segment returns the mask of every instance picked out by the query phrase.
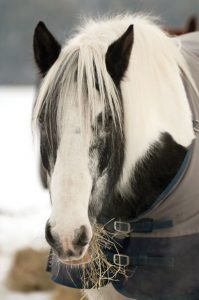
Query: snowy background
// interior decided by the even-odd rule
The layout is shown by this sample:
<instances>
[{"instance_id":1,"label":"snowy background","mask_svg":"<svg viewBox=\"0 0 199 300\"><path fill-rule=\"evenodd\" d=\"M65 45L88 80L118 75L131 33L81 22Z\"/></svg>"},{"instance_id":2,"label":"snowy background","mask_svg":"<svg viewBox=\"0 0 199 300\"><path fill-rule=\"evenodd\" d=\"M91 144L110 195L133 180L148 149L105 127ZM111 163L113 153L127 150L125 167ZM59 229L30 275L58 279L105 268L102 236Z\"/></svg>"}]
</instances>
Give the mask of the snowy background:
<instances>
[{"instance_id":1,"label":"snowy background","mask_svg":"<svg viewBox=\"0 0 199 300\"><path fill-rule=\"evenodd\" d=\"M37 249L46 248L46 244L44 238L44 229L45 223L50 213L50 208L48 194L41 186L38 177L37 156L34 152L33 139L31 129L31 113L34 96L34 87L10 87L0 87L0 137L1 141L0 152L0 180L1 184L0 197L0 300L24 300L28 299L33 300L45 300L49 299L49 295L44 293L22 294L9 292L4 284L5 278L13 258L13 254L19 249L29 246Z\"/></svg>"}]
</instances>

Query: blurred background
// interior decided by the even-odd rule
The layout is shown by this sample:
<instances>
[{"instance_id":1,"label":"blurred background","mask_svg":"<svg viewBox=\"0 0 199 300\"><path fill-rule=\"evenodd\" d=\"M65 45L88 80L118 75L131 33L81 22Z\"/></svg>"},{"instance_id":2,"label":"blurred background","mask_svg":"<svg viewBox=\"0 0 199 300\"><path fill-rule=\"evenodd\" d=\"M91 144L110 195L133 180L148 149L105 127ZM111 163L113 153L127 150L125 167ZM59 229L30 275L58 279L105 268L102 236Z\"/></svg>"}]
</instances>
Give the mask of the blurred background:
<instances>
[{"instance_id":1,"label":"blurred background","mask_svg":"<svg viewBox=\"0 0 199 300\"><path fill-rule=\"evenodd\" d=\"M37 151L34 151L34 145L31 130L31 112L35 94L35 84L37 80L37 71L34 63L32 49L32 38L34 29L39 20L43 20L61 42L70 34L73 27L80 22L82 16L86 17L125 12L144 12L160 17L162 26L173 33L182 33L197 27L197 19L199 15L199 0L59 0L0 0L0 138L1 142L0 151L0 180L1 184L0 197L0 300L77 300L81 298L80 294L73 290L57 288L50 281L45 271L46 262L48 253L48 247L44 238L44 229L45 223L50 213L50 208L47 191L43 189L39 179Z\"/></svg>"},{"instance_id":2,"label":"blurred background","mask_svg":"<svg viewBox=\"0 0 199 300\"><path fill-rule=\"evenodd\" d=\"M0 0L0 85L6 85L11 84L30 85L34 84L35 78L35 71L33 66L32 47L32 37L34 28L39 20L43 20L56 35L61 42L70 32L72 27L79 22L80 16L94 16L106 13L113 13L129 11L137 12L141 11L160 16L163 24L168 26L181 27L185 25L188 18L194 14L199 14L199 0L55 0Z\"/></svg>"}]
</instances>

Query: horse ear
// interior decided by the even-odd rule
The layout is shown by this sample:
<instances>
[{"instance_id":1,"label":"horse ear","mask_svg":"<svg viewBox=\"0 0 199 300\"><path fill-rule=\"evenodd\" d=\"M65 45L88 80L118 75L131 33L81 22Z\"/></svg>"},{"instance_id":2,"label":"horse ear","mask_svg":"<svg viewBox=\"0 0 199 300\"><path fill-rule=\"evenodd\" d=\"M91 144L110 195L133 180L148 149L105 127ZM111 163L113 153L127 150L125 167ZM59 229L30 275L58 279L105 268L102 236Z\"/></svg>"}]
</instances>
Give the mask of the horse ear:
<instances>
[{"instance_id":1,"label":"horse ear","mask_svg":"<svg viewBox=\"0 0 199 300\"><path fill-rule=\"evenodd\" d=\"M47 28L44 23L40 21L36 27L34 32L33 43L33 47L35 60L38 67L40 71L42 76L46 76L45 75L57 59L60 53L61 49L61 47L57 40L54 37Z\"/></svg>"},{"instance_id":2,"label":"horse ear","mask_svg":"<svg viewBox=\"0 0 199 300\"><path fill-rule=\"evenodd\" d=\"M106 56L106 66L109 73L116 84L119 84L127 69L131 52L134 40L134 26L130 25L124 34L117 40L110 45L107 51Z\"/></svg>"},{"instance_id":3,"label":"horse ear","mask_svg":"<svg viewBox=\"0 0 199 300\"><path fill-rule=\"evenodd\" d=\"M187 22L187 32L190 33L188 32L193 32L197 30L197 17L195 16L193 16L189 18Z\"/></svg>"}]
</instances>

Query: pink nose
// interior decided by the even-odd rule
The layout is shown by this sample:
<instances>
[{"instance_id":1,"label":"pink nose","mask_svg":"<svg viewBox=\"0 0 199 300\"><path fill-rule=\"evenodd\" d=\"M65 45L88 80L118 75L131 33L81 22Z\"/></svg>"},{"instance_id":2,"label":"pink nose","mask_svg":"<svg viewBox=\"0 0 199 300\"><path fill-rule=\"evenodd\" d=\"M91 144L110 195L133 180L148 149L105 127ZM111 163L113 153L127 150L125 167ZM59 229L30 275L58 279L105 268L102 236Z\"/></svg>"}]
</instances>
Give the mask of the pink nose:
<instances>
[{"instance_id":1,"label":"pink nose","mask_svg":"<svg viewBox=\"0 0 199 300\"><path fill-rule=\"evenodd\" d=\"M66 243L66 240L62 241L59 237L59 235L51 231L51 226L49 222L49 220L46 225L46 228L45 233L46 239L49 244L57 254L60 258L65 259L78 258L81 256L88 245L90 241L90 238L87 231L86 226L83 225L79 228L74 231L74 238L70 244Z\"/></svg>"}]
</instances>

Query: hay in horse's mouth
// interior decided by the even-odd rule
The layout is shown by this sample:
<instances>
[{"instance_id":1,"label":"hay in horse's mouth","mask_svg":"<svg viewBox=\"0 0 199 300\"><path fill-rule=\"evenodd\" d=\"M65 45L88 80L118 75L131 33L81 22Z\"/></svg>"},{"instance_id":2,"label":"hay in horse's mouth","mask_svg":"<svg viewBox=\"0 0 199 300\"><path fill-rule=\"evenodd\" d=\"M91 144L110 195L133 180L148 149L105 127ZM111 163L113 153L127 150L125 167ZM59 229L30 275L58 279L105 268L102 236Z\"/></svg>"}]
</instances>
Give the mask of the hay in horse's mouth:
<instances>
[{"instance_id":1,"label":"hay in horse's mouth","mask_svg":"<svg viewBox=\"0 0 199 300\"><path fill-rule=\"evenodd\" d=\"M118 266L110 262L107 258L103 250L104 248L109 249L114 249L115 253L119 253L118 249L122 246L116 241L114 234L111 233L105 230L104 226L97 224L93 225L93 236L90 245L89 249L90 257L89 268L83 268L83 275L81 279L83 283L85 289L89 288L92 284L93 289L101 287L105 285L109 282L117 280L117 275L122 275L127 278L127 271L125 267Z\"/></svg>"}]
</instances>

